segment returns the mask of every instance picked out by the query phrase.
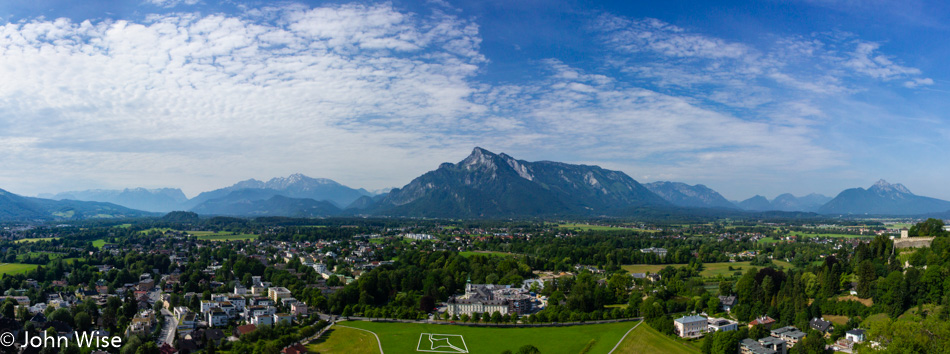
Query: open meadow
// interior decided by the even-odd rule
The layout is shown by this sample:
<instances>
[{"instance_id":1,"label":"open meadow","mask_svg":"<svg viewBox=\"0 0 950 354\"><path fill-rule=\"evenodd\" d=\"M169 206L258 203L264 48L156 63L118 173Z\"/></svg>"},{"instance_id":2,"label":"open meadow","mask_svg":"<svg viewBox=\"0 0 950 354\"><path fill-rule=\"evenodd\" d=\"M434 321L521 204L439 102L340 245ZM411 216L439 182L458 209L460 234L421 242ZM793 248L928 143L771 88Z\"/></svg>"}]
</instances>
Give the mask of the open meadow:
<instances>
[{"instance_id":1,"label":"open meadow","mask_svg":"<svg viewBox=\"0 0 950 354\"><path fill-rule=\"evenodd\" d=\"M42 241L49 241L59 239L59 237L46 237L44 238L28 238L16 240L15 243L32 243Z\"/></svg>"},{"instance_id":2,"label":"open meadow","mask_svg":"<svg viewBox=\"0 0 950 354\"><path fill-rule=\"evenodd\" d=\"M453 347L466 350L471 353L499 353L505 350L517 351L522 346L533 345L543 353L579 353L587 349L587 353L607 353L616 345L627 331L638 323L636 321L563 327L509 328L489 328L431 324L368 322L362 321L347 321L340 324L352 327L370 330L379 336L384 351L388 353L409 353L424 350L449 353L458 352Z\"/></svg>"},{"instance_id":3,"label":"open meadow","mask_svg":"<svg viewBox=\"0 0 950 354\"><path fill-rule=\"evenodd\" d=\"M764 268L761 266L752 266L750 261L744 262L735 262L703 263L704 269L700 274L706 278L712 278L720 276L727 277L731 276L738 271L744 272L750 268ZM621 267L630 273L656 273L668 266L676 268L686 266L686 264L638 264L636 265L625 265ZM779 260L772 260L775 265L788 269L794 268L793 264ZM728 269L732 266L732 270Z\"/></svg>"},{"instance_id":4,"label":"open meadow","mask_svg":"<svg viewBox=\"0 0 950 354\"><path fill-rule=\"evenodd\" d=\"M38 267L34 264L7 263L0 263L0 274L6 275L7 274L11 275L25 273Z\"/></svg>"}]
</instances>

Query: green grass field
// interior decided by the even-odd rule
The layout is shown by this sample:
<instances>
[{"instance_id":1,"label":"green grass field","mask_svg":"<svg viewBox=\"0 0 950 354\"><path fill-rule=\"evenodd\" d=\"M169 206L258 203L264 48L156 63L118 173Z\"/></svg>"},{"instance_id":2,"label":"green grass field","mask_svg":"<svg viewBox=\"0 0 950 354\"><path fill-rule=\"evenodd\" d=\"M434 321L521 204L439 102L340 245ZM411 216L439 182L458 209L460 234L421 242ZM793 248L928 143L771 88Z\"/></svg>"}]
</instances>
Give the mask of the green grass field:
<instances>
[{"instance_id":1,"label":"green grass field","mask_svg":"<svg viewBox=\"0 0 950 354\"><path fill-rule=\"evenodd\" d=\"M645 323L639 326L635 329L627 336L614 353L700 353L700 351L694 347L671 338L660 333Z\"/></svg>"},{"instance_id":2,"label":"green grass field","mask_svg":"<svg viewBox=\"0 0 950 354\"><path fill-rule=\"evenodd\" d=\"M721 276L728 277L734 274L739 267L744 272L753 267L750 262L732 262L710 263L704 263L704 269L700 274L704 277L711 278ZM625 265L621 267L630 273L656 273L668 266L672 266L675 268L686 266L684 264L656 265L650 264L640 264L636 265ZM793 264L779 260L772 260L775 265L788 269L794 268ZM733 269L731 272L729 269L730 265ZM762 268L762 266L753 266L757 268Z\"/></svg>"},{"instance_id":3,"label":"green grass field","mask_svg":"<svg viewBox=\"0 0 950 354\"><path fill-rule=\"evenodd\" d=\"M209 231L184 231L184 232L201 240L222 241L245 240L257 239L259 235L251 234L236 234L232 232L220 231L221 232ZM169 228L151 228L139 232L141 233L148 234L154 232L158 232L162 233L173 230ZM322 226L313 226L317 228Z\"/></svg>"},{"instance_id":4,"label":"green grass field","mask_svg":"<svg viewBox=\"0 0 950 354\"><path fill-rule=\"evenodd\" d=\"M378 344L377 340L371 333L361 330L337 326L333 326L318 340L306 346L307 350L312 353L379 353Z\"/></svg>"},{"instance_id":5,"label":"green grass field","mask_svg":"<svg viewBox=\"0 0 950 354\"><path fill-rule=\"evenodd\" d=\"M766 238L762 238L757 241L759 243L768 244L775 243L779 242L779 240L771 237L764 237Z\"/></svg>"},{"instance_id":6,"label":"green grass field","mask_svg":"<svg viewBox=\"0 0 950 354\"><path fill-rule=\"evenodd\" d=\"M103 239L97 239L92 242L92 245L97 248L100 249L107 244L105 240Z\"/></svg>"},{"instance_id":7,"label":"green grass field","mask_svg":"<svg viewBox=\"0 0 950 354\"><path fill-rule=\"evenodd\" d=\"M628 322L562 327L520 328L485 328L445 325L368 322L358 321L347 321L340 324L372 331L379 336L384 351L388 353L414 353L421 346L429 350L443 343L460 348L463 341L468 353L499 353L505 350L516 352L521 346L534 345L543 353L580 353L594 339L593 345L589 349L588 353L608 353L631 327L638 322ZM453 352L451 347L436 348L448 352ZM431 337L425 334L436 335Z\"/></svg>"},{"instance_id":8,"label":"green grass field","mask_svg":"<svg viewBox=\"0 0 950 354\"><path fill-rule=\"evenodd\" d=\"M30 243L42 241L49 241L58 239L61 237L48 237L44 238L38 238L20 239L14 242L17 243Z\"/></svg>"},{"instance_id":9,"label":"green grass field","mask_svg":"<svg viewBox=\"0 0 950 354\"><path fill-rule=\"evenodd\" d=\"M0 274L18 274L25 273L38 267L34 264L3 263L0 266Z\"/></svg>"}]
</instances>

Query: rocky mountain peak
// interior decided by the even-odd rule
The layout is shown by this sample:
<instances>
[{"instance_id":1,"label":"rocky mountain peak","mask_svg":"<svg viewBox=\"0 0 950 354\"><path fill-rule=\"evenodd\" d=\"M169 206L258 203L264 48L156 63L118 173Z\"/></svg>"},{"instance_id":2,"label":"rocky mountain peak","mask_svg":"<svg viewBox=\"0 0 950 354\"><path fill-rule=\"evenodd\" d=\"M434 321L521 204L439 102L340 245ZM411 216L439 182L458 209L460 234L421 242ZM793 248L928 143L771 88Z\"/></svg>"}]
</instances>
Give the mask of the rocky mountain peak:
<instances>
[{"instance_id":1,"label":"rocky mountain peak","mask_svg":"<svg viewBox=\"0 0 950 354\"><path fill-rule=\"evenodd\" d=\"M884 193L913 194L906 187L899 183L895 184L889 184L886 180L882 179L872 185L868 190L873 191L880 193Z\"/></svg>"},{"instance_id":2,"label":"rocky mountain peak","mask_svg":"<svg viewBox=\"0 0 950 354\"><path fill-rule=\"evenodd\" d=\"M494 160L498 156L489 151L476 146L470 155L463 160L460 164L460 166L469 170L481 168L492 169L498 168L497 167Z\"/></svg>"}]
</instances>

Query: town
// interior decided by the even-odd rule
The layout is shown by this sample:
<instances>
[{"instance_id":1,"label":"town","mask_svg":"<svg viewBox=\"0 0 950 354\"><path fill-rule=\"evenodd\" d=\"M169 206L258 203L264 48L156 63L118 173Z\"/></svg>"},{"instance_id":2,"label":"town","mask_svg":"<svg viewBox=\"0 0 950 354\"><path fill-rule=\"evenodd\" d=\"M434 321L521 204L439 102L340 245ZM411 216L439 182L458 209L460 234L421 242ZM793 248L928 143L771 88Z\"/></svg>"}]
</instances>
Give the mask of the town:
<instances>
[{"instance_id":1,"label":"town","mask_svg":"<svg viewBox=\"0 0 950 354\"><path fill-rule=\"evenodd\" d=\"M122 346L83 346L75 339L61 349L78 352L164 353L237 352L290 353L319 352L322 345L342 340L341 330L372 323L382 327L389 322L454 326L468 330L529 326L539 331L552 325L632 327L639 320L653 335L684 352L773 353L838 351L848 353L887 347L891 333L881 329L899 326L905 317L942 319L944 292L913 285L920 290L894 295L887 281L931 284L942 268L933 266L944 239L908 237L908 223L870 221L861 226L770 224L640 224L521 222L470 222L460 223L342 219L272 219L206 218L176 212L159 219L132 220L122 223L11 225L3 227L3 301L0 329L13 334L20 353L49 351L29 344L29 337L41 332L67 339L87 334L101 344L120 337ZM544 347L544 343L528 338L523 346Z\"/></svg>"}]
</instances>

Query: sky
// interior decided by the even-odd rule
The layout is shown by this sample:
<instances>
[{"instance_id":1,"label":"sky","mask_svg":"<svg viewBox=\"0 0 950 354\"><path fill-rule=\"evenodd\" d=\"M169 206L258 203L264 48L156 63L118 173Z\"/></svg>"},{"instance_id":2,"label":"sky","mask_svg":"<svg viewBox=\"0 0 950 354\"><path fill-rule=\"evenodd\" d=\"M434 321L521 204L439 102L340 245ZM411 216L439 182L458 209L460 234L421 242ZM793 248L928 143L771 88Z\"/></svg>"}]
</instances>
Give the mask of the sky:
<instances>
[{"instance_id":1,"label":"sky","mask_svg":"<svg viewBox=\"0 0 950 354\"><path fill-rule=\"evenodd\" d=\"M444 162L459 162L476 146L527 161L547 160L596 165L624 172L640 182L671 181L706 185L735 201L758 194L771 198L783 193L835 195L846 188L867 187L879 179L903 184L916 194L950 200L950 116L950 4L940 1L902 0L677 1L469 0L288 2L223 0L64 1L11 0L0 3L0 188L25 195L100 188L179 187L189 196L251 178L264 179L298 173L335 180L355 188L399 187Z\"/></svg>"}]
</instances>

